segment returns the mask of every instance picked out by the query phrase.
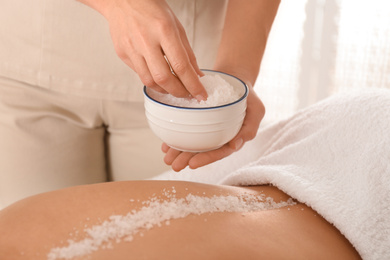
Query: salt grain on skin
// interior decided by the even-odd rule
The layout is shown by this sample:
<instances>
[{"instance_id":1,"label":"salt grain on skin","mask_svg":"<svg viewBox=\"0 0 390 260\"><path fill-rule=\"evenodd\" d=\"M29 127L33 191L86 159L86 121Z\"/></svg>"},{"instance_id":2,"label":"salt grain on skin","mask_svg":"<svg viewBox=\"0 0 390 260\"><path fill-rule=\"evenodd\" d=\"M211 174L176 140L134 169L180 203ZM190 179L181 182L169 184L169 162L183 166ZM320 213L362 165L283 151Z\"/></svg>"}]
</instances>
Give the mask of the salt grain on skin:
<instances>
[{"instance_id":1,"label":"salt grain on skin","mask_svg":"<svg viewBox=\"0 0 390 260\"><path fill-rule=\"evenodd\" d=\"M242 95L242 91L237 90L230 84L218 75L204 75L206 76L200 77L200 81L205 88L207 93L208 93L208 97L206 101L199 101L193 98L177 98L170 94L164 94L151 90L147 92L152 98L161 102L165 104L181 107L189 107L193 108L208 107L212 107L219 106L231 103L239 99Z\"/></svg>"},{"instance_id":2,"label":"salt grain on skin","mask_svg":"<svg viewBox=\"0 0 390 260\"><path fill-rule=\"evenodd\" d=\"M68 245L64 247L57 247L52 249L47 256L47 260L64 259L71 259L75 257L80 257L88 255L101 248L112 248L112 242L118 243L122 241L132 241L135 235L139 232L142 237L142 233L156 226L169 225L171 220L185 217L191 214L201 215L206 213L227 212L249 212L265 210L276 209L297 204L290 198L289 200L276 203L273 199L262 195L252 195L248 194L240 196L221 196L205 197L189 194L184 198L176 198L174 186L170 194L164 190L163 194L166 198L163 200L154 197L142 203L144 205L139 211L133 210L126 215L114 215L100 225L96 225L90 228L83 229L86 234L86 238L80 241L68 240Z\"/></svg>"}]
</instances>

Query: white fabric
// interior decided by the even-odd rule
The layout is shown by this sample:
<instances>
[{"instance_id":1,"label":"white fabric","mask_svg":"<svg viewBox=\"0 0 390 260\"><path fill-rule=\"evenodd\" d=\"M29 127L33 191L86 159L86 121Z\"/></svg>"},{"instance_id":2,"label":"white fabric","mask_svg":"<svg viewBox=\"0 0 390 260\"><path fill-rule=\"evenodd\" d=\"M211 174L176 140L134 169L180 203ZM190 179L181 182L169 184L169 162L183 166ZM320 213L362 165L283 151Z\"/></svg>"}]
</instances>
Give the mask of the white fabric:
<instances>
[{"instance_id":1,"label":"white fabric","mask_svg":"<svg viewBox=\"0 0 390 260\"><path fill-rule=\"evenodd\" d=\"M376 90L333 97L319 103L299 112L290 118L259 131L258 137L239 152L212 165L193 171L187 169L180 173L168 172L155 179L175 179L226 185L250 185L273 184L288 194L311 207L339 229L354 246L364 259L390 259L390 90Z\"/></svg>"},{"instance_id":2,"label":"white fabric","mask_svg":"<svg viewBox=\"0 0 390 260\"><path fill-rule=\"evenodd\" d=\"M110 35L108 23L103 16L91 8L75 0L0 0L0 76L65 93L86 97L99 98L124 101L143 101L142 83L138 77L116 54ZM201 68L211 68L215 60L224 22L227 0L166 0L184 27Z\"/></svg>"}]
</instances>

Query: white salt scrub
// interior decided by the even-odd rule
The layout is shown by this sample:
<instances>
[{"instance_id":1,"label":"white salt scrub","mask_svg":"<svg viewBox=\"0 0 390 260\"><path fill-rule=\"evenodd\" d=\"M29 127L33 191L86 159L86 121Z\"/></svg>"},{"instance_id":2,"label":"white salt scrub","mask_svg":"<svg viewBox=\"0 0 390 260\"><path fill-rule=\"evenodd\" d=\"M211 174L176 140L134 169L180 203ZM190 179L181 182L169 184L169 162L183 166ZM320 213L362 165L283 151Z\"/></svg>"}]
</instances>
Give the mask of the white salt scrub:
<instances>
[{"instance_id":1,"label":"white salt scrub","mask_svg":"<svg viewBox=\"0 0 390 260\"><path fill-rule=\"evenodd\" d=\"M134 236L139 232L142 238L142 232L157 226L169 225L171 219L183 218L191 214L201 215L206 213L227 212L249 212L274 209L293 205L297 204L291 199L277 203L271 198L260 195L257 196L249 194L240 196L221 196L205 197L189 194L184 198L176 198L174 186L171 192L163 190L164 200L154 197L147 201L141 202L144 206L138 211L134 210L126 215L114 215L109 217L109 219L100 224L84 230L87 238L79 241L67 240L68 246L53 248L47 256L47 260L64 259L70 259L85 256L101 248L110 249L114 242L118 243L122 241L132 241Z\"/></svg>"},{"instance_id":2,"label":"white salt scrub","mask_svg":"<svg viewBox=\"0 0 390 260\"><path fill-rule=\"evenodd\" d=\"M243 95L243 91L235 88L220 76L218 75L204 75L206 76L200 77L200 81L205 88L208 94L208 97L206 101L198 101L194 98L177 98L170 94L163 94L152 90L147 92L152 98L165 104L182 107L190 107L194 108L199 107L212 107L219 106L231 103L239 99Z\"/></svg>"}]
</instances>

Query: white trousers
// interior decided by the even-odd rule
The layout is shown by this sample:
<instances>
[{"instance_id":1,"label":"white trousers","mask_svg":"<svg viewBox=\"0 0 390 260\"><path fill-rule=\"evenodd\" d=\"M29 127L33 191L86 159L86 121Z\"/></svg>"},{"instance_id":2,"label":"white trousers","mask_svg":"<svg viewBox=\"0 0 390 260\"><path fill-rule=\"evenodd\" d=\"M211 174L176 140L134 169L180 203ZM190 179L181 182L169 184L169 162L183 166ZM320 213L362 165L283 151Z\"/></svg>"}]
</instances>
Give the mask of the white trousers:
<instances>
[{"instance_id":1,"label":"white trousers","mask_svg":"<svg viewBox=\"0 0 390 260\"><path fill-rule=\"evenodd\" d=\"M2 77L0 77L0 208L22 198L38 193L75 185L95 183L110 180L129 180L144 179L159 174L168 167L163 164L163 154L160 149L162 143L150 130L144 116L143 101L134 102L116 101L80 97L63 94Z\"/></svg>"}]
</instances>

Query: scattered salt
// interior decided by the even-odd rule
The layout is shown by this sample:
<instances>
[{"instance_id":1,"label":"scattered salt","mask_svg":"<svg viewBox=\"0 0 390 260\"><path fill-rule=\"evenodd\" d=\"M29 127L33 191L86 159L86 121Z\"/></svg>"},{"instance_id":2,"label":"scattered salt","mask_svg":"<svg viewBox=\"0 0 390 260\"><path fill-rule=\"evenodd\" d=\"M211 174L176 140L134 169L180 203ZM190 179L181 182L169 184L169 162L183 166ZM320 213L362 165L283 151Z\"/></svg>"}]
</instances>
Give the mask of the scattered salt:
<instances>
[{"instance_id":1,"label":"scattered salt","mask_svg":"<svg viewBox=\"0 0 390 260\"><path fill-rule=\"evenodd\" d=\"M296 203L290 198L289 200L276 203L273 199L262 195L252 195L248 194L240 196L223 196L203 197L189 194L184 198L176 198L175 195L176 190L174 189L170 193L164 190L164 194L167 198L163 200L155 197L143 202L144 206L138 211L133 210L126 215L114 215L100 225L96 225L90 228L83 229L87 236L85 239L78 241L68 239L68 246L52 248L47 257L48 260L62 259L69 259L84 256L92 253L100 248L112 248L112 242L131 241L138 232L143 237L143 232L162 224L169 225L171 219L183 218L191 214L201 215L206 213L227 212L249 212L273 209L294 205Z\"/></svg>"},{"instance_id":2,"label":"scattered salt","mask_svg":"<svg viewBox=\"0 0 390 260\"><path fill-rule=\"evenodd\" d=\"M170 94L164 94L153 90L149 90L148 93L152 98L163 103L175 106L184 107L212 107L219 106L231 103L239 99L243 94L243 90L237 89L235 88L220 76L218 75L205 75L199 79L209 95L206 101L200 101L200 102L193 98L177 98Z\"/></svg>"}]
</instances>

